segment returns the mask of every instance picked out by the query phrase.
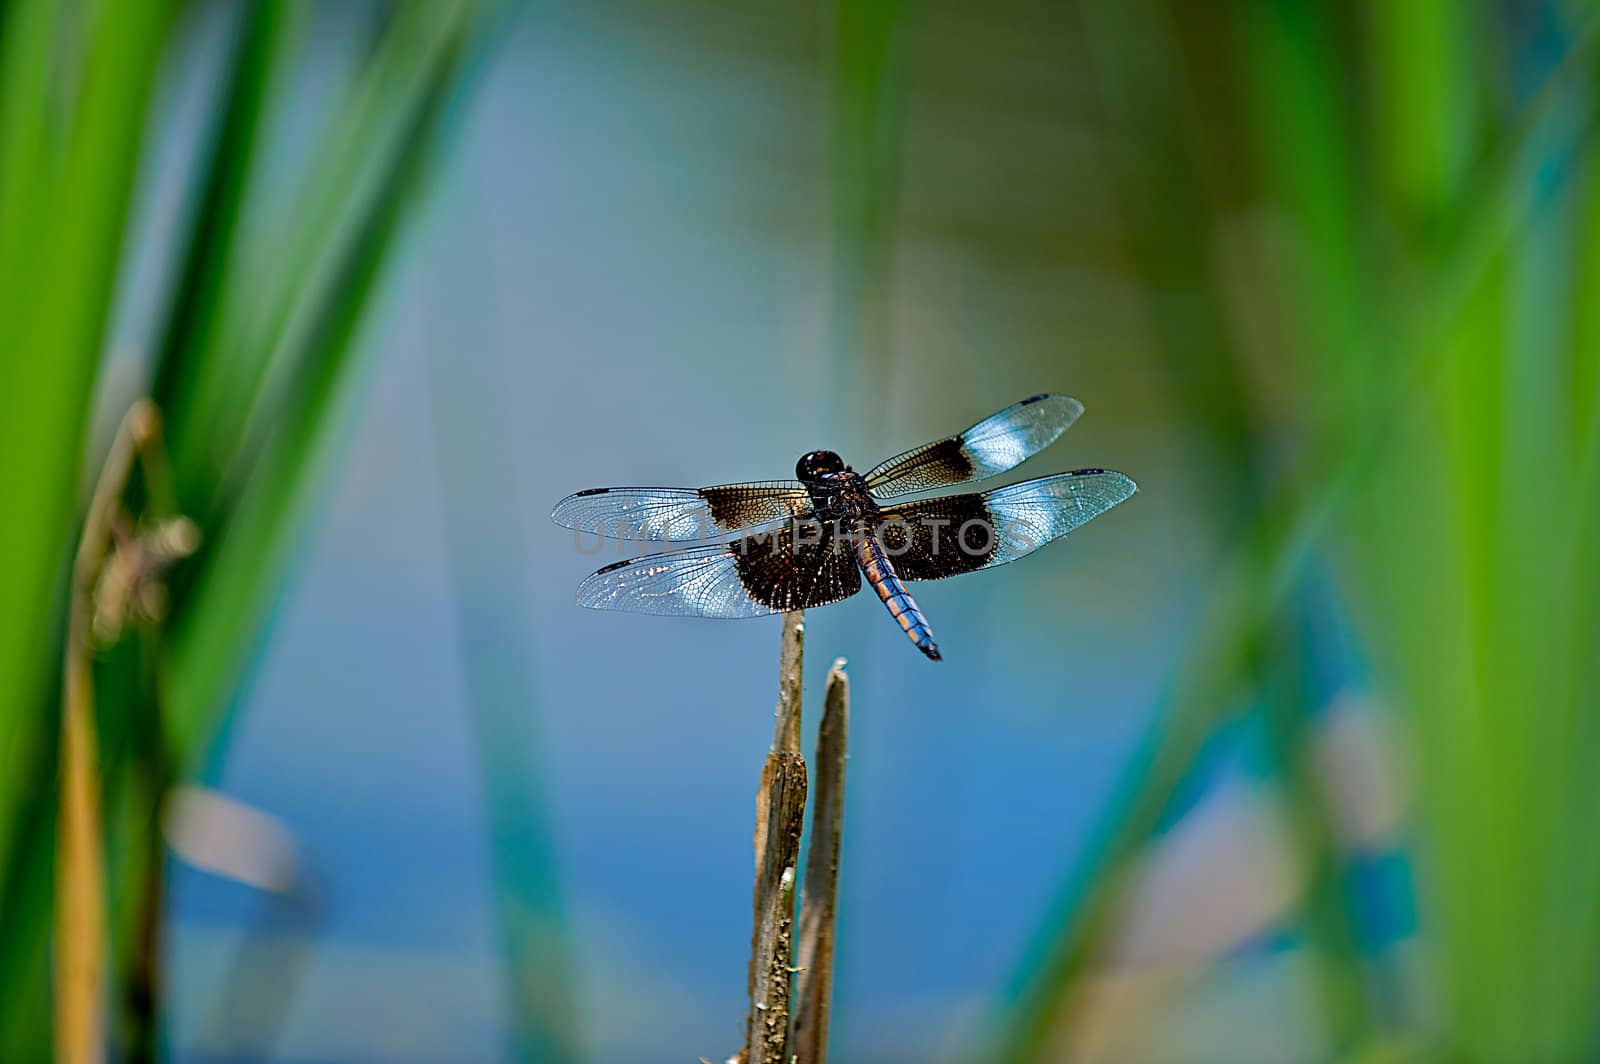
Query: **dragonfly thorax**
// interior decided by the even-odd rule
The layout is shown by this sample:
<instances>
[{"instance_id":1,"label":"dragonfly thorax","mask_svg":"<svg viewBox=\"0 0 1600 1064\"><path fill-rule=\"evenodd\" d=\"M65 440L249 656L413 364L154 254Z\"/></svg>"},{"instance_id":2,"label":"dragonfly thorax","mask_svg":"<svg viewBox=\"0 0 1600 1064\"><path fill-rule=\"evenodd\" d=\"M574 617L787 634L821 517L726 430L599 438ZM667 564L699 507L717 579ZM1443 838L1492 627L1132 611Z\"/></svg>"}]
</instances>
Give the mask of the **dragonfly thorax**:
<instances>
[{"instance_id":1,"label":"dragonfly thorax","mask_svg":"<svg viewBox=\"0 0 1600 1064\"><path fill-rule=\"evenodd\" d=\"M847 468L841 472L829 475L820 481L808 484L815 509L814 518L826 522L836 522L845 527L853 527L864 522L868 525L875 524L879 516L879 510L863 476Z\"/></svg>"}]
</instances>

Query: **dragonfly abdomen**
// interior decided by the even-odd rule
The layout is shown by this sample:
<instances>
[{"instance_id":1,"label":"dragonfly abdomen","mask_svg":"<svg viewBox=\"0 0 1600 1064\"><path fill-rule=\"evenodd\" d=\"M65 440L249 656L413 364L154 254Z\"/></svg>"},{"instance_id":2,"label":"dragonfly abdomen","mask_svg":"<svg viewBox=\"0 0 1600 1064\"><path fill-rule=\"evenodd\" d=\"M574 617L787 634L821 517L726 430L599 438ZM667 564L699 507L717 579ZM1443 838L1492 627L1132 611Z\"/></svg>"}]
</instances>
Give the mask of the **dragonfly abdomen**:
<instances>
[{"instance_id":1,"label":"dragonfly abdomen","mask_svg":"<svg viewBox=\"0 0 1600 1064\"><path fill-rule=\"evenodd\" d=\"M855 536L855 551L858 564L864 576L901 628L916 646L933 661L942 659L929 624L897 574L888 555L875 535L867 530L862 530Z\"/></svg>"}]
</instances>

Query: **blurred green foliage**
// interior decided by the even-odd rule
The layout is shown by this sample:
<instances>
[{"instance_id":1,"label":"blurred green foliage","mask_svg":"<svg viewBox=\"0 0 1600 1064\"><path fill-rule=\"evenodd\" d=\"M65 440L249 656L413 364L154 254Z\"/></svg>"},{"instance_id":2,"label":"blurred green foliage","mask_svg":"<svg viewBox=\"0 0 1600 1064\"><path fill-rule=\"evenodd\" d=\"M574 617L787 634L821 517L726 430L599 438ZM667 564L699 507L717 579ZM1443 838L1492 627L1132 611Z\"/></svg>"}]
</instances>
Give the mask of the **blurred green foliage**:
<instances>
[{"instance_id":1,"label":"blurred green foliage","mask_svg":"<svg viewBox=\"0 0 1600 1064\"><path fill-rule=\"evenodd\" d=\"M1017 1005L994 1033L1004 1059L1052 1059L1082 1017L1071 1006L1115 922L1116 900L1212 729L1241 709L1264 714L1305 881L1297 922L1320 962L1325 1044L1306 1052L1343 1058L1408 1046L1440 1060L1585 1059L1598 1050L1590 1011L1600 959L1588 944L1600 907L1587 767L1596 752L1596 393L1594 17L1585 7L1546 11L1553 51L1505 46L1498 5L1243 3L1202 13L1173 3L1087 4L1083 5L1107 138L1139 132L1113 172L1123 222L1166 350L1196 387L1183 400L1195 435L1224 470L1222 505L1240 534L1236 567L1223 575L1192 655L1173 675L1164 712L1084 864L1067 882L1019 979ZM1411 847L1432 983L1420 992L1431 1008L1381 1007L1370 942L1358 935L1345 854L1333 842L1327 791L1306 773L1305 706L1280 674L1298 661L1296 605L1318 567L1337 574L1349 624L1374 664L1374 686L1405 726L1408 776L1416 795ZM1286 446L1290 461L1260 462Z\"/></svg>"},{"instance_id":2,"label":"blurred green foliage","mask_svg":"<svg viewBox=\"0 0 1600 1064\"><path fill-rule=\"evenodd\" d=\"M147 387L166 420L175 499L202 529L202 552L173 579L165 624L144 637L146 665L129 667L127 653L110 654L97 669L106 803L116 927L124 994L142 988L136 919L158 844L161 765L193 766L246 666L318 478L319 463L357 347L352 342L444 130L443 120L491 23L494 6L455 0L376 7L370 49L327 103L328 117L290 194L260 179L259 147L284 119L308 10L295 0L261 0L225 13L232 42L222 95L199 166ZM110 308L118 296L131 193L143 159L150 101L164 54L202 9L156 0L68 3L22 0L0 9L0 448L7 504L0 545L8 571L0 590L0 984L0 1057L17 1060L48 1057L48 980L54 755L63 571L95 460L84 448ZM127 503L138 513L137 484Z\"/></svg>"}]
</instances>

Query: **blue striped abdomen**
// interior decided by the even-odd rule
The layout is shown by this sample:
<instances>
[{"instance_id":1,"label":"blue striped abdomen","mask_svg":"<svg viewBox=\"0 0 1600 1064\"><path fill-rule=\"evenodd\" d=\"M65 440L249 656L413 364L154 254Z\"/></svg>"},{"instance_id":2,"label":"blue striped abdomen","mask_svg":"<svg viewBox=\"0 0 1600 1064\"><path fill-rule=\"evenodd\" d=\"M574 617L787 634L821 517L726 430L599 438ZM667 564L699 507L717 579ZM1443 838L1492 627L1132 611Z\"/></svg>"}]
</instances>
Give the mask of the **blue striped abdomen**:
<instances>
[{"instance_id":1,"label":"blue striped abdomen","mask_svg":"<svg viewBox=\"0 0 1600 1064\"><path fill-rule=\"evenodd\" d=\"M864 530L856 536L855 550L858 564L864 576L901 628L919 649L932 660L941 659L930 625L896 573L889 557L875 535Z\"/></svg>"}]
</instances>

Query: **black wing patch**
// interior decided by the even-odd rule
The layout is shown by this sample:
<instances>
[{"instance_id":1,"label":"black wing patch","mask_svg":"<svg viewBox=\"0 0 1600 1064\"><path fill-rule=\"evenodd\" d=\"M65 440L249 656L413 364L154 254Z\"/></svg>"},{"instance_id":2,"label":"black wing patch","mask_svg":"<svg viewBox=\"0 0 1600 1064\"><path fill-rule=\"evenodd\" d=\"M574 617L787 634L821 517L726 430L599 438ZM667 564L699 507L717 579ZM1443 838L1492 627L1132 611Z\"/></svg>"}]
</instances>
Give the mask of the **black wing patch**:
<instances>
[{"instance_id":1,"label":"black wing patch","mask_svg":"<svg viewBox=\"0 0 1600 1064\"><path fill-rule=\"evenodd\" d=\"M1119 472L1087 469L1022 482L987 492L963 494L908 503L884 511L878 535L897 573L906 580L933 580L975 571L1015 560L1064 535L1129 498L1137 490L1133 481Z\"/></svg>"},{"instance_id":2,"label":"black wing patch","mask_svg":"<svg viewBox=\"0 0 1600 1064\"><path fill-rule=\"evenodd\" d=\"M1007 471L1053 443L1082 413L1083 407L1075 398L1045 393L1026 399L994 414L960 434L926 444L881 463L866 474L867 485L876 497L886 498L979 480Z\"/></svg>"},{"instance_id":3,"label":"black wing patch","mask_svg":"<svg viewBox=\"0 0 1600 1064\"><path fill-rule=\"evenodd\" d=\"M828 523L792 523L727 544L698 547L620 562L597 571L581 583L576 601L586 607L657 615L746 618L821 606L853 596L862 584L853 553Z\"/></svg>"},{"instance_id":4,"label":"black wing patch","mask_svg":"<svg viewBox=\"0 0 1600 1064\"><path fill-rule=\"evenodd\" d=\"M553 520L564 527L616 539L630 538L648 542L683 541L714 538L719 532L733 532L809 514L812 504L804 487L794 480L721 485L698 489L631 487L587 489L562 499L550 514Z\"/></svg>"}]
</instances>

